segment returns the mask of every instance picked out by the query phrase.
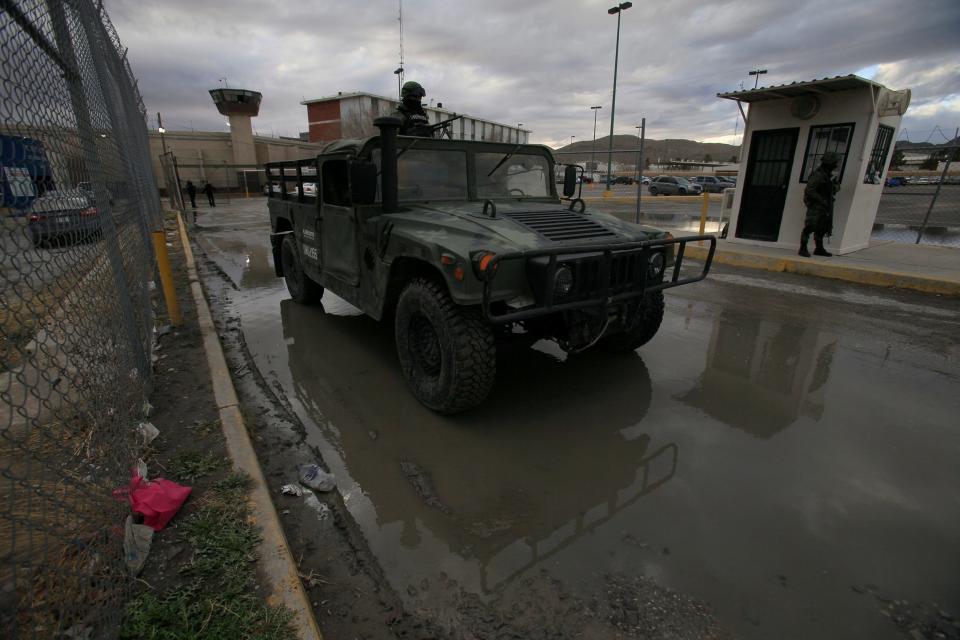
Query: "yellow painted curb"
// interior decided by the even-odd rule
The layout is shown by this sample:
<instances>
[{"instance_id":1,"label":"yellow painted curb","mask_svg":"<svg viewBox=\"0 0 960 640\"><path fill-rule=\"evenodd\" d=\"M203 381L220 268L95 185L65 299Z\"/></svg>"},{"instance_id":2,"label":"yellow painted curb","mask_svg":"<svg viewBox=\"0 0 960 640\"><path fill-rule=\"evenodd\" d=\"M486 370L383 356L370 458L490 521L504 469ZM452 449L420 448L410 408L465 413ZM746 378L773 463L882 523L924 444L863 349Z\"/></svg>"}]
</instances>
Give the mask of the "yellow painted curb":
<instances>
[{"instance_id":1,"label":"yellow painted curb","mask_svg":"<svg viewBox=\"0 0 960 640\"><path fill-rule=\"evenodd\" d=\"M786 258L741 251L726 251L718 248L713 259L713 263L777 272L795 273L875 286L913 290L922 292L953 296L960 296L960 280L956 281L892 271L882 272L852 265L830 264L821 261ZM706 258L708 248L688 244L684 254L689 258L701 260Z\"/></svg>"},{"instance_id":2,"label":"yellow painted curb","mask_svg":"<svg viewBox=\"0 0 960 640\"><path fill-rule=\"evenodd\" d=\"M645 193L642 197L642 202L650 202L654 201L664 203L674 203L678 204L687 203L699 203L703 200L702 196L653 196ZM590 196L581 198L586 202L597 201L603 201L608 203L631 204L636 202L636 194L629 196L618 195L616 196ZM710 196L709 202L720 202L722 198Z\"/></svg>"},{"instance_id":3,"label":"yellow painted curb","mask_svg":"<svg viewBox=\"0 0 960 640\"><path fill-rule=\"evenodd\" d=\"M294 615L293 625L300 640L322 640L322 636L312 612L312 608L301 583L298 571L274 506L240 410L237 396L198 276L185 225L179 212L177 218L181 241L185 256L192 295L196 306L199 324L213 384L213 389L228 453L235 469L246 473L251 479L250 496L252 519L261 528L262 540L258 549L258 563L268 582L267 603L274 606L285 605Z\"/></svg>"}]
</instances>

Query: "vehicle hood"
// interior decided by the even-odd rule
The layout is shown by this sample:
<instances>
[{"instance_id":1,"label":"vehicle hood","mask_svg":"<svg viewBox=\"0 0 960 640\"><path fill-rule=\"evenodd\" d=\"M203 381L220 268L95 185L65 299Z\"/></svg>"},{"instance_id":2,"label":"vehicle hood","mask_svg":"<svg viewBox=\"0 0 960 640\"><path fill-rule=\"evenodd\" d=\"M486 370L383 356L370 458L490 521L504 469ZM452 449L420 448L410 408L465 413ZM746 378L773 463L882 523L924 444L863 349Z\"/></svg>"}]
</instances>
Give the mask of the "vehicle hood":
<instances>
[{"instance_id":1,"label":"vehicle hood","mask_svg":"<svg viewBox=\"0 0 960 640\"><path fill-rule=\"evenodd\" d=\"M543 249L590 244L630 242L662 237L665 232L655 228L628 223L606 214L592 212L588 209L583 213L572 212L566 204L554 203L514 201L496 203L496 217L484 216L482 202L469 202L405 205L402 212L385 215L394 222L394 233L401 231L415 236L424 241L445 244L456 238L457 244L468 243L467 250L486 249L498 252Z\"/></svg>"}]
</instances>

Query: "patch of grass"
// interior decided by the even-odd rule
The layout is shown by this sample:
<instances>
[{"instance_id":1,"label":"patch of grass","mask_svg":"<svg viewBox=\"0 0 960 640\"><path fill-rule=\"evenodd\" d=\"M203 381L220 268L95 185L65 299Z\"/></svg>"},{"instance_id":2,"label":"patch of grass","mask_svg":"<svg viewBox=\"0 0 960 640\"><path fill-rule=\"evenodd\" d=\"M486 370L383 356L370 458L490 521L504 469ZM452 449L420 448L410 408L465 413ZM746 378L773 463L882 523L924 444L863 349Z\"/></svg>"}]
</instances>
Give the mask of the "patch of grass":
<instances>
[{"instance_id":1,"label":"patch of grass","mask_svg":"<svg viewBox=\"0 0 960 640\"><path fill-rule=\"evenodd\" d=\"M156 640L197 640L242 639L287 640L295 637L290 624L292 614L284 608L266 606L254 595L255 581L252 561L256 559L255 548L260 539L259 533L248 520L246 489L249 479L241 474L232 474L213 485L198 502L198 509L180 525L181 536L192 546L192 558L181 570L186 582L164 594L145 593L127 605L121 638Z\"/></svg>"},{"instance_id":2,"label":"patch of grass","mask_svg":"<svg viewBox=\"0 0 960 640\"><path fill-rule=\"evenodd\" d=\"M177 479L184 482L192 482L213 472L223 467L226 462L225 458L210 453L186 452L177 456L167 465L166 470Z\"/></svg>"},{"instance_id":3,"label":"patch of grass","mask_svg":"<svg viewBox=\"0 0 960 640\"><path fill-rule=\"evenodd\" d=\"M219 419L213 419L215 420L205 421L198 420L187 426L188 429L207 435L211 434L220 429L220 423Z\"/></svg>"}]
</instances>

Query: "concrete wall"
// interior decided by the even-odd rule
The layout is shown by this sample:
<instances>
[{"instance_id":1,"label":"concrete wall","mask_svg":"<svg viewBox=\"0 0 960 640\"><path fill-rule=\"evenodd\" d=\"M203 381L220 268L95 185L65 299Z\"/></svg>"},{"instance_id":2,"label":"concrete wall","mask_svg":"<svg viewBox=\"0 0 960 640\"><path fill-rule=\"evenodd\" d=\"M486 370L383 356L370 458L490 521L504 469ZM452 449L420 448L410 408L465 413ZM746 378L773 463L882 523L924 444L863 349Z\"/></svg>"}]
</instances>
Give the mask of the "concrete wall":
<instances>
[{"instance_id":1,"label":"concrete wall","mask_svg":"<svg viewBox=\"0 0 960 640\"><path fill-rule=\"evenodd\" d=\"M870 86L846 91L819 94L820 108L816 116L808 120L800 120L790 114L791 99L773 100L753 103L750 107L743 140L742 158L728 237L731 242L793 248L798 246L806 212L802 197L806 184L800 180L811 127L852 122L855 128L849 144L846 163L834 207L834 233L830 240L831 252L846 253L867 246L883 185L863 184L864 176L879 123L893 126L895 140L901 116L889 116L878 119L875 114L873 93ZM735 233L747 177L753 133L757 131L782 129L799 128L798 136L778 239L776 243L737 238ZM892 147L886 160L886 169L892 156Z\"/></svg>"},{"instance_id":2,"label":"concrete wall","mask_svg":"<svg viewBox=\"0 0 960 640\"><path fill-rule=\"evenodd\" d=\"M219 189L236 189L243 186L237 175L238 168L234 162L233 143L230 132L169 132L164 135L167 149L176 156L182 183L191 180L197 183L208 180ZM252 136L256 159L244 168L252 169L270 162L308 158L319 154L323 146L299 141L259 136ZM149 137L151 156L155 178L162 188L165 183L159 157L163 151L159 133L150 132Z\"/></svg>"}]
</instances>

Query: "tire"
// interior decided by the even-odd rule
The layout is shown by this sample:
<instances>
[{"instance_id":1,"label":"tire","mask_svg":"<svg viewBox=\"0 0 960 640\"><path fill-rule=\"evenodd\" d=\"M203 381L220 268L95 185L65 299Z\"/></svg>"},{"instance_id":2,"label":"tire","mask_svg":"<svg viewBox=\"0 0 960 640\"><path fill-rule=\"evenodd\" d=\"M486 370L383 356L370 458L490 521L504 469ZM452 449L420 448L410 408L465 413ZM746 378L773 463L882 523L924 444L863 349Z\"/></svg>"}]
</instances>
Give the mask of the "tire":
<instances>
[{"instance_id":1,"label":"tire","mask_svg":"<svg viewBox=\"0 0 960 640\"><path fill-rule=\"evenodd\" d=\"M686 195L686 193L687 193L685 188L680 188L679 191L679 195Z\"/></svg>"},{"instance_id":2,"label":"tire","mask_svg":"<svg viewBox=\"0 0 960 640\"><path fill-rule=\"evenodd\" d=\"M309 305L320 300L324 291L323 287L316 283L304 272L298 248L293 233L284 236L281 247L281 259L286 286L292 299L299 304Z\"/></svg>"},{"instance_id":3,"label":"tire","mask_svg":"<svg viewBox=\"0 0 960 640\"><path fill-rule=\"evenodd\" d=\"M443 284L427 279L415 279L407 285L400 295L395 314L395 335L398 354L403 375L417 400L430 409L443 414L453 414L475 407L484 401L493 385L496 373L496 351L493 332L490 325L484 322L478 310L455 305Z\"/></svg>"},{"instance_id":4,"label":"tire","mask_svg":"<svg viewBox=\"0 0 960 640\"><path fill-rule=\"evenodd\" d=\"M660 328L664 314L665 303L663 291L657 291L644 297L642 304L637 313L637 321L633 326L622 332L604 337L600 340L597 346L603 350L612 353L629 353L644 345L654 337Z\"/></svg>"},{"instance_id":5,"label":"tire","mask_svg":"<svg viewBox=\"0 0 960 640\"><path fill-rule=\"evenodd\" d=\"M659 193L657 188L655 187L650 187L649 189L649 193L653 196L657 196Z\"/></svg>"}]
</instances>

